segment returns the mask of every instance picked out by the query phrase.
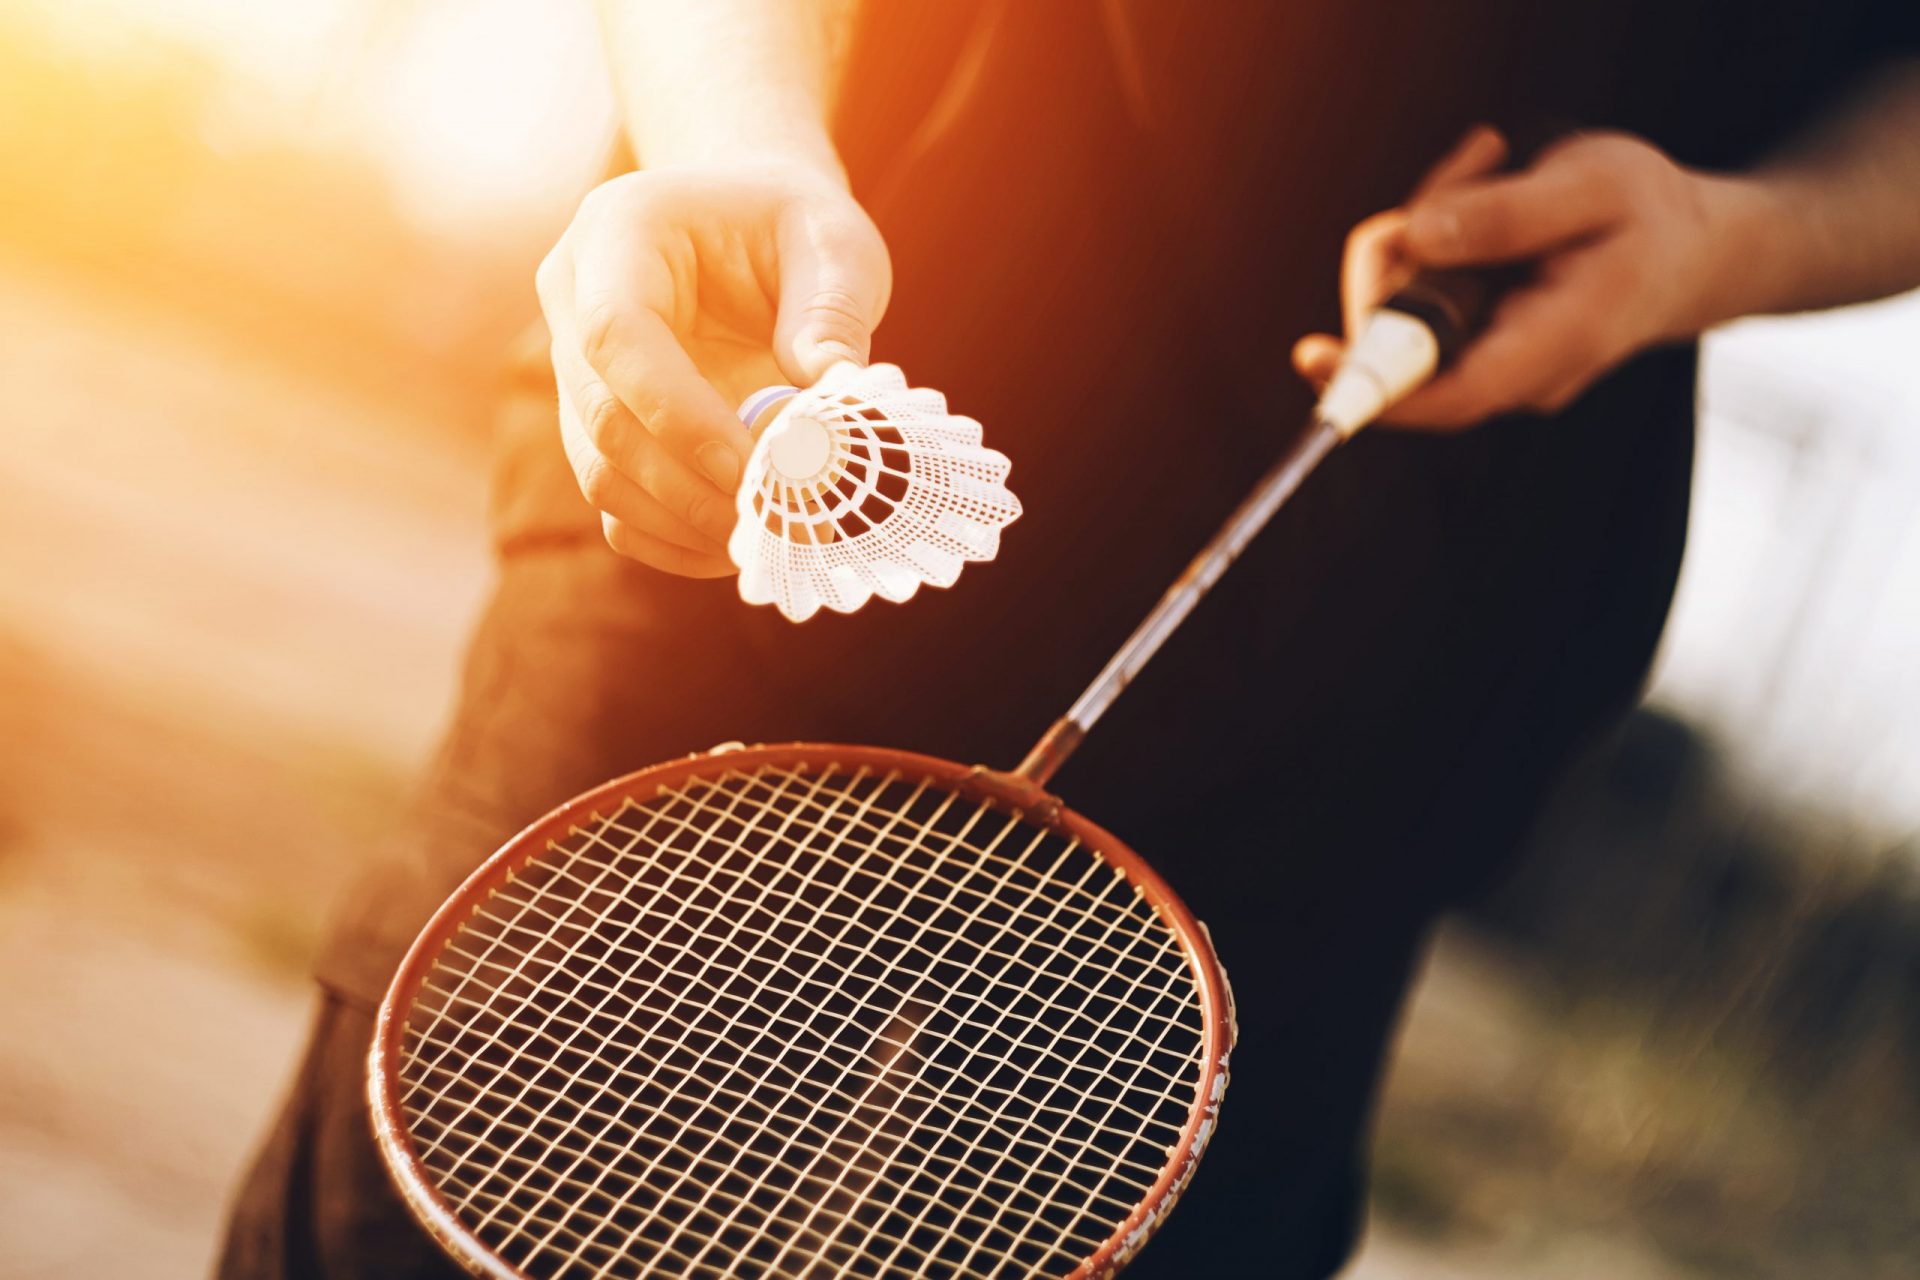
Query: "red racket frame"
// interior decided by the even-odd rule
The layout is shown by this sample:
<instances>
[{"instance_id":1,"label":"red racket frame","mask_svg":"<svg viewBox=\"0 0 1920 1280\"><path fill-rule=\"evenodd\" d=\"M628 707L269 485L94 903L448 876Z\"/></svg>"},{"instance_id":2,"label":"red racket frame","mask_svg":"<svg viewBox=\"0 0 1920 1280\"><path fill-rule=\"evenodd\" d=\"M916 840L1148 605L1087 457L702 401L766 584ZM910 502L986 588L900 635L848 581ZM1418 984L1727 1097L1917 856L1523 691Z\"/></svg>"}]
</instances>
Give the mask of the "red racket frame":
<instances>
[{"instance_id":1,"label":"red racket frame","mask_svg":"<svg viewBox=\"0 0 1920 1280\"><path fill-rule=\"evenodd\" d=\"M1179 1141L1154 1185L1107 1240L1064 1280L1105 1280L1123 1267L1158 1227L1190 1180L1212 1131L1227 1081L1228 1059L1236 1034L1231 990L1205 927L1147 862L1110 832L1069 809L1028 778L898 750L830 744L796 743L717 750L638 770L581 794L528 826L487 859L436 912L407 953L379 1009L370 1061L368 1086L375 1140L410 1210L451 1255L477 1274L505 1280L528 1280L468 1231L428 1178L400 1112L398 1068L408 1011L424 977L470 908L590 814L607 811L629 796L640 802L695 778L762 766L837 765L897 771L935 781L963 795L1011 809L1030 821L1076 840L1125 875L1177 937L1193 972L1202 1012L1202 1067L1192 1107Z\"/></svg>"}]
</instances>

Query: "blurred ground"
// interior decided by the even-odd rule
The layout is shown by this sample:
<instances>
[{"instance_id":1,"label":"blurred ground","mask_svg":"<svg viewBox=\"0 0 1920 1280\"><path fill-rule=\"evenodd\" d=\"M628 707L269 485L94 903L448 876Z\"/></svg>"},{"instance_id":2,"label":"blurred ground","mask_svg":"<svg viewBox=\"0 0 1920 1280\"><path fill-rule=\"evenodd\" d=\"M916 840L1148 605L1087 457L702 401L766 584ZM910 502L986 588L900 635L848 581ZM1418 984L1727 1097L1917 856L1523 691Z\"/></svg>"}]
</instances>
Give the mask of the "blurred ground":
<instances>
[{"instance_id":1,"label":"blurred ground","mask_svg":"<svg viewBox=\"0 0 1920 1280\"><path fill-rule=\"evenodd\" d=\"M0 991L0 1233L9 1277L192 1276L204 1269L220 1204L288 1069L309 993L302 974L322 905L388 823L445 702L462 632L486 577L479 450L447 428L264 362L175 318L10 266L0 271L0 707L6 708L0 746L0 964L12 978Z\"/></svg>"},{"instance_id":2,"label":"blurred ground","mask_svg":"<svg viewBox=\"0 0 1920 1280\"><path fill-rule=\"evenodd\" d=\"M0 210L0 967L0 1277L195 1277L206 1269L226 1195L297 1053L309 992L303 975L326 900L389 827L444 711L465 629L486 586L482 425L498 344L529 308L525 271L594 161L592 47L579 44L579 7L528 0L326 0L292 19L222 0L180 6L245 54L233 79L205 49L120 39L82 55L48 33L119 2L0 3L0 165L31 176ZM1842 315L1741 326L1715 342L1704 385L1709 423L1682 599L1648 708L1568 786L1516 882L1445 929L1408 1014L1378 1127L1374 1225L1351 1280L1693 1280L1737 1276L1890 1280L1920 1271L1920 519L1920 296ZM465 133L511 140L519 160L462 152Z\"/></svg>"}]
</instances>

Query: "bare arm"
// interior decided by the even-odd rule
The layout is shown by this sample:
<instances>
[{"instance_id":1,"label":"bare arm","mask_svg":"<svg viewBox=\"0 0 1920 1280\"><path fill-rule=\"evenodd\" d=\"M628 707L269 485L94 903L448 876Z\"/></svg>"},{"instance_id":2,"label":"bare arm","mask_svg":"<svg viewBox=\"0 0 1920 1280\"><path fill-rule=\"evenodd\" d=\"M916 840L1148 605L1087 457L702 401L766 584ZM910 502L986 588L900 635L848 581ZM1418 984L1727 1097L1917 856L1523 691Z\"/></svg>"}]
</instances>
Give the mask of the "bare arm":
<instances>
[{"instance_id":1,"label":"bare arm","mask_svg":"<svg viewBox=\"0 0 1920 1280\"><path fill-rule=\"evenodd\" d=\"M826 173L840 173L826 126L856 0L599 0L598 7L626 128L642 166L722 162L757 155L810 164Z\"/></svg>"},{"instance_id":2,"label":"bare arm","mask_svg":"<svg viewBox=\"0 0 1920 1280\"><path fill-rule=\"evenodd\" d=\"M724 547L734 522L733 496L751 442L732 410L753 389L776 382L811 383L837 360L864 361L892 285L887 251L874 225L849 194L826 124L850 0L602 0L604 28L627 127L642 167L590 192L537 275L541 302L552 333L561 437L579 484L613 549L669 572L714 577L733 571Z\"/></svg>"},{"instance_id":3,"label":"bare arm","mask_svg":"<svg viewBox=\"0 0 1920 1280\"><path fill-rule=\"evenodd\" d=\"M1681 167L1645 141L1623 134L1587 134L1560 143L1518 174L1497 173L1505 144L1490 130L1475 130L1406 208L1368 219L1350 239L1344 277L1349 322L1416 268L1527 262L1534 266L1532 282L1502 300L1485 332L1452 369L1398 405L1386 420L1403 425L1455 430L1512 411L1557 412L1618 363L1650 345L1684 339L1739 316L1802 310L1868 300L1920 285L1920 65L1906 64L1777 160L1745 175L1713 174ZM1295 348L1295 364L1310 381L1323 382L1340 356L1339 339L1313 334Z\"/></svg>"},{"instance_id":4,"label":"bare arm","mask_svg":"<svg viewBox=\"0 0 1920 1280\"><path fill-rule=\"evenodd\" d=\"M1920 63L1908 63L1878 79L1845 110L1748 179L1765 208L1756 218L1755 247L1778 246L1768 271L1756 275L1757 289L1748 297L1732 287L1721 309L1733 315L1806 310L1870 300L1920 285Z\"/></svg>"}]
</instances>

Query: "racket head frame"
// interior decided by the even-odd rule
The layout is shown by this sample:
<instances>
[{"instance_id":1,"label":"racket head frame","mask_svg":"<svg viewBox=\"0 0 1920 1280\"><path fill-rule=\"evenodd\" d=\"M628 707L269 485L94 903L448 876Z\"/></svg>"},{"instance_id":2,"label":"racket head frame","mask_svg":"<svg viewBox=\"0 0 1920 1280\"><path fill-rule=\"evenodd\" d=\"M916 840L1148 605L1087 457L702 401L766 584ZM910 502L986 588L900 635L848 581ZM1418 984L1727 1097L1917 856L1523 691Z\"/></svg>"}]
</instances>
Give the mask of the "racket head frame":
<instances>
[{"instance_id":1,"label":"racket head frame","mask_svg":"<svg viewBox=\"0 0 1920 1280\"><path fill-rule=\"evenodd\" d=\"M964 797L988 803L1073 840L1120 871L1174 934L1191 970L1203 1022L1200 1071L1189 1115L1160 1175L1125 1220L1065 1280L1106 1280L1120 1270L1157 1230L1191 1180L1216 1123L1237 1028L1231 989L1206 927L1150 865L1119 838L1061 803L1024 776L893 749L836 744L790 743L744 747L729 745L623 775L575 797L530 824L484 861L437 910L410 947L378 1009L368 1064L367 1084L374 1141L403 1200L422 1227L458 1262L475 1275L502 1280L528 1280L463 1225L422 1164L400 1106L403 1041L415 996L443 949L474 907L576 825L629 799L643 800L708 775L755 767L832 766L891 770L930 780Z\"/></svg>"}]
</instances>

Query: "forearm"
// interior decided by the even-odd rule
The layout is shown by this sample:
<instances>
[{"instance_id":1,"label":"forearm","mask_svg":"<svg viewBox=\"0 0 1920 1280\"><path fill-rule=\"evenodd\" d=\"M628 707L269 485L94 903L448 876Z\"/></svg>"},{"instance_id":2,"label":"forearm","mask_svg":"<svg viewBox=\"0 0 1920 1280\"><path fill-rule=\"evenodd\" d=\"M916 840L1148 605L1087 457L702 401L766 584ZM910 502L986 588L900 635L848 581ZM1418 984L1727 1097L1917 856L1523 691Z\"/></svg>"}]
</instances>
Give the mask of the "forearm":
<instances>
[{"instance_id":1,"label":"forearm","mask_svg":"<svg viewBox=\"0 0 1920 1280\"><path fill-rule=\"evenodd\" d=\"M646 167L758 157L803 163L841 178L827 123L855 0L600 0L599 8L623 119L638 159Z\"/></svg>"},{"instance_id":2,"label":"forearm","mask_svg":"<svg viewBox=\"0 0 1920 1280\"><path fill-rule=\"evenodd\" d=\"M1713 319L1730 319L1739 315L1801 311L1865 301L1920 286L1920 63L1907 63L1876 82L1846 110L1748 177L1728 180L1727 197L1736 210L1727 246L1724 295Z\"/></svg>"}]
</instances>

